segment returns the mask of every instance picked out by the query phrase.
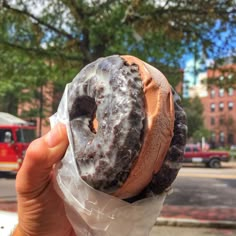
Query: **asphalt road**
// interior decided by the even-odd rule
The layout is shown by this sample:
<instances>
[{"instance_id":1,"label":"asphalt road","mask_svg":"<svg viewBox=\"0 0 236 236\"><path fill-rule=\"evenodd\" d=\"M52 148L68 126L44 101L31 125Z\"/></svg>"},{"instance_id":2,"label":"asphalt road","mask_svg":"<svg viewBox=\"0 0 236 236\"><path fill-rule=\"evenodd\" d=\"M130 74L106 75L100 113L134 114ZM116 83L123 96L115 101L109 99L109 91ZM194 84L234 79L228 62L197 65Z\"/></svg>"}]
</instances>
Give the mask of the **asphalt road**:
<instances>
[{"instance_id":1,"label":"asphalt road","mask_svg":"<svg viewBox=\"0 0 236 236\"><path fill-rule=\"evenodd\" d=\"M173 205L178 205L215 206L219 206L223 205L229 207L236 207L236 203L235 199L236 193L236 165L234 166L227 165L219 169L211 169L203 167L183 167L173 185L173 193L168 196L164 204ZM11 175L7 175L0 173L0 203L8 201L11 202L16 200L15 183L15 178Z\"/></svg>"},{"instance_id":2,"label":"asphalt road","mask_svg":"<svg viewBox=\"0 0 236 236\"><path fill-rule=\"evenodd\" d=\"M203 167L185 167L181 169L178 176L173 185L173 193L168 196L164 204L171 205L178 205L183 206L187 205L196 206L205 206L212 207L217 206L232 207L236 207L236 203L235 199L236 193L236 166L227 165L219 169L211 169Z\"/></svg>"},{"instance_id":3,"label":"asphalt road","mask_svg":"<svg viewBox=\"0 0 236 236\"><path fill-rule=\"evenodd\" d=\"M183 167L173 185L173 193L168 196L164 205L192 206L229 207L236 207L236 203L235 199L236 193L236 166L227 165L219 169L210 169L203 167ZM206 235L213 236L230 236L236 235L236 230L234 229L200 228L202 227L194 228L182 227L160 226L158 225L153 227L150 236L156 236L160 235L164 236L179 235L183 236L187 235L198 236ZM16 195L15 188L15 179L14 175L7 175L0 173L0 206L9 206L9 210L15 208Z\"/></svg>"},{"instance_id":4,"label":"asphalt road","mask_svg":"<svg viewBox=\"0 0 236 236\"><path fill-rule=\"evenodd\" d=\"M16 201L15 181L15 175L11 174L7 174L3 172L0 172L0 203L3 202L12 202Z\"/></svg>"}]
</instances>

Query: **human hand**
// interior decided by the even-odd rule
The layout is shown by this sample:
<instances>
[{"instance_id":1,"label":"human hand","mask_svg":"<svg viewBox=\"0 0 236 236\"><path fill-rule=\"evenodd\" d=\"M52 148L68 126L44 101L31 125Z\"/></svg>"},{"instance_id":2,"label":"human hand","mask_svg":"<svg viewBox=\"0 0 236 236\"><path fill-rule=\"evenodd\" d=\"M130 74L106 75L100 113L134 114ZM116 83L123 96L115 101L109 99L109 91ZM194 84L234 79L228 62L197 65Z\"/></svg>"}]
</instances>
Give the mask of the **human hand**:
<instances>
[{"instance_id":1,"label":"human hand","mask_svg":"<svg viewBox=\"0 0 236 236\"><path fill-rule=\"evenodd\" d=\"M32 142L28 148L26 154L23 164L17 175L16 182L16 188L18 203L18 212L19 222L12 236L56 236L74 236L75 234L66 216L63 202L54 189L53 182L53 167L63 156L68 145L68 140L65 126L63 124L59 124L46 135Z\"/></svg>"}]
</instances>

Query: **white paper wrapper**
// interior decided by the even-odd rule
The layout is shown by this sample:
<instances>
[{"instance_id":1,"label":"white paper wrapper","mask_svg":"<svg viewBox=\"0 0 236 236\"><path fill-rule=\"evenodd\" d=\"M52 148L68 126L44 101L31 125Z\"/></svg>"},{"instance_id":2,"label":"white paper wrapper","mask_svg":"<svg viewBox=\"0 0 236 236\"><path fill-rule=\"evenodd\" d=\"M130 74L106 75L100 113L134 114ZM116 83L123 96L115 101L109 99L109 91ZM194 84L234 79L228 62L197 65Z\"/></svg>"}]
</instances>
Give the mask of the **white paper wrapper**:
<instances>
[{"instance_id":1,"label":"white paper wrapper","mask_svg":"<svg viewBox=\"0 0 236 236\"><path fill-rule=\"evenodd\" d=\"M67 215L75 231L78 236L139 236L148 236L150 231L161 211L167 193L137 201L131 204L117 198L94 189L84 182L80 177L76 164L73 149L73 145L70 127L69 124L69 118L67 106L67 98L69 83L65 89L64 95L60 103L57 113L52 116L50 120L52 127L59 122L66 124L70 144L61 162L56 165L55 170L55 186L57 191L64 201Z\"/></svg>"}]
</instances>

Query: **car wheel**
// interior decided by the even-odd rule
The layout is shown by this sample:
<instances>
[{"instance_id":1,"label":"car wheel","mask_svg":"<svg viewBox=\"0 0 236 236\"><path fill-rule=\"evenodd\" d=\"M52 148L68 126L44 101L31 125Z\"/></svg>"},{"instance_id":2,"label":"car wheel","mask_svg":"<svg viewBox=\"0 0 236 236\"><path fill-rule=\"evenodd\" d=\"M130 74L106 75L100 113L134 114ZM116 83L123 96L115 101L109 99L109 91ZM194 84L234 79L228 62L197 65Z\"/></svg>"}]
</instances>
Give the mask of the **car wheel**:
<instances>
[{"instance_id":1,"label":"car wheel","mask_svg":"<svg viewBox=\"0 0 236 236\"><path fill-rule=\"evenodd\" d=\"M219 159L212 159L211 161L210 159L209 166L211 168L220 168L221 167L221 163Z\"/></svg>"}]
</instances>

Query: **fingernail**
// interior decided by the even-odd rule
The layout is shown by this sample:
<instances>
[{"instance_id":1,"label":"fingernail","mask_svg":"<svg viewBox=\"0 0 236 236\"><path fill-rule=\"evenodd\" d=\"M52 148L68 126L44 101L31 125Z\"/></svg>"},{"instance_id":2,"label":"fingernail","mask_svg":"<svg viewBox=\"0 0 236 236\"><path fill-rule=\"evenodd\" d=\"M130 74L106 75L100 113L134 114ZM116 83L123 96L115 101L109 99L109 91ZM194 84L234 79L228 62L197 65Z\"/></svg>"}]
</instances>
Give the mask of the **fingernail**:
<instances>
[{"instance_id":1,"label":"fingernail","mask_svg":"<svg viewBox=\"0 0 236 236\"><path fill-rule=\"evenodd\" d=\"M45 141L47 142L49 148L52 148L56 146L61 142L63 137L62 136L62 129L63 124L60 124L60 123L56 125L53 129L48 132L50 133L47 133L45 137Z\"/></svg>"}]
</instances>

